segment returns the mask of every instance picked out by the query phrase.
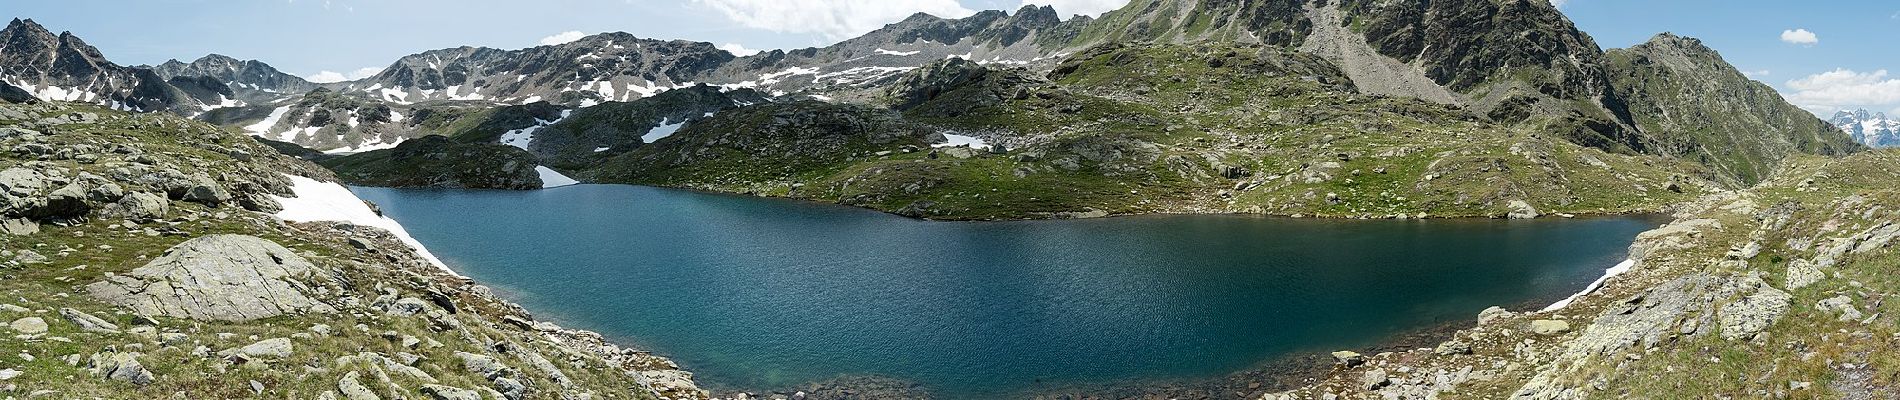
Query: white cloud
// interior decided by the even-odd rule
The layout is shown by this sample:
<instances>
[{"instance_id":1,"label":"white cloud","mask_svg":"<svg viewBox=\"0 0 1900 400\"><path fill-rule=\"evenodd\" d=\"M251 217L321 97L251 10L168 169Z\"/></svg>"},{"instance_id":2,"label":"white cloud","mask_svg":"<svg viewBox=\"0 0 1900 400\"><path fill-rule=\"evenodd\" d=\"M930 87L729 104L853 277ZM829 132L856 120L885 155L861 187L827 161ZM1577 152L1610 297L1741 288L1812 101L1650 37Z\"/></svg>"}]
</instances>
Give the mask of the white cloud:
<instances>
[{"instance_id":1,"label":"white cloud","mask_svg":"<svg viewBox=\"0 0 1900 400\"><path fill-rule=\"evenodd\" d=\"M1555 7L1559 7L1559 8L1563 7L1567 4L1568 0L1550 0L1551 4Z\"/></svg>"},{"instance_id":2,"label":"white cloud","mask_svg":"<svg viewBox=\"0 0 1900 400\"><path fill-rule=\"evenodd\" d=\"M976 13L954 0L694 0L694 3L716 11L742 26L784 33L816 33L838 40L857 36L901 20L915 13L922 12L945 18L960 18Z\"/></svg>"},{"instance_id":3,"label":"white cloud","mask_svg":"<svg viewBox=\"0 0 1900 400\"><path fill-rule=\"evenodd\" d=\"M587 35L578 31L567 31L540 39L539 44L546 46L563 44L579 40Z\"/></svg>"},{"instance_id":4,"label":"white cloud","mask_svg":"<svg viewBox=\"0 0 1900 400\"><path fill-rule=\"evenodd\" d=\"M1818 43L1818 36L1814 33L1805 29L1798 28L1791 30L1786 30L1780 35L1780 40L1791 44L1808 45L1813 45Z\"/></svg>"},{"instance_id":5,"label":"white cloud","mask_svg":"<svg viewBox=\"0 0 1900 400\"><path fill-rule=\"evenodd\" d=\"M316 83L333 83L361 79L376 75L381 72L384 68L376 67L367 67L358 69L347 74L326 70L303 77L305 80Z\"/></svg>"},{"instance_id":6,"label":"white cloud","mask_svg":"<svg viewBox=\"0 0 1900 400\"><path fill-rule=\"evenodd\" d=\"M1051 6L1061 15L1065 17L1072 15L1085 15L1097 17L1106 12L1118 9L1128 4L1130 0L1030 0L1023 3Z\"/></svg>"},{"instance_id":7,"label":"white cloud","mask_svg":"<svg viewBox=\"0 0 1900 400\"><path fill-rule=\"evenodd\" d=\"M743 57L757 54L763 51L760 50L748 48L738 43L727 43L717 46L719 49L724 50L736 56Z\"/></svg>"},{"instance_id":8,"label":"white cloud","mask_svg":"<svg viewBox=\"0 0 1900 400\"><path fill-rule=\"evenodd\" d=\"M1745 70L1741 72L1747 77L1753 79L1758 79L1766 77L1772 75L1772 72L1769 70L1757 70L1751 71Z\"/></svg>"},{"instance_id":9,"label":"white cloud","mask_svg":"<svg viewBox=\"0 0 1900 400\"><path fill-rule=\"evenodd\" d=\"M1790 102L1818 113L1826 113L1841 109L1869 107L1880 108L1900 106L1900 79L1890 79L1887 69L1864 73L1846 69L1836 70L1789 81L1785 85L1794 91L1786 96Z\"/></svg>"}]
</instances>

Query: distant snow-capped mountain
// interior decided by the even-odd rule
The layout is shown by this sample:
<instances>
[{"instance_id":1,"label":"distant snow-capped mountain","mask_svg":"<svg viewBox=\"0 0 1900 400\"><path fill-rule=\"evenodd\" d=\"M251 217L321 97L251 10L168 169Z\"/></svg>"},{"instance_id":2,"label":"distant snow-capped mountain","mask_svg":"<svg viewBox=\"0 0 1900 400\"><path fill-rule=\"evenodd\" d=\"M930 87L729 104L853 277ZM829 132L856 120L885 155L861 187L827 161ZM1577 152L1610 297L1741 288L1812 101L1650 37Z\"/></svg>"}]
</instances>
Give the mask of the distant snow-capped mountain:
<instances>
[{"instance_id":1,"label":"distant snow-capped mountain","mask_svg":"<svg viewBox=\"0 0 1900 400\"><path fill-rule=\"evenodd\" d=\"M1900 146L1900 120L1891 119L1884 113L1871 113L1866 109L1854 111L1839 111L1830 119L1831 123L1848 133L1857 141L1871 147L1893 147Z\"/></svg>"},{"instance_id":2,"label":"distant snow-capped mountain","mask_svg":"<svg viewBox=\"0 0 1900 400\"><path fill-rule=\"evenodd\" d=\"M231 88L219 79L202 77L165 77L151 69L120 66L109 61L100 51L69 32L55 34L34 21L15 18L0 33L0 80L41 100L84 102L133 111L169 111L187 115L196 115L213 109L242 105Z\"/></svg>"}]
</instances>

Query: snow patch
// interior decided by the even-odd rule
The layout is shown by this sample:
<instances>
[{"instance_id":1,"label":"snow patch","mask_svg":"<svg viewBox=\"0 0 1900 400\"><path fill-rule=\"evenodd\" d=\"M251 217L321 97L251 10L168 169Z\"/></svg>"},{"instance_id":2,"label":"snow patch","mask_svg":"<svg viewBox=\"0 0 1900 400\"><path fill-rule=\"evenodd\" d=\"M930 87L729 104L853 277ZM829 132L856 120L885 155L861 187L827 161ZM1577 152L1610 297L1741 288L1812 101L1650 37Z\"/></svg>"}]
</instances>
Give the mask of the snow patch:
<instances>
[{"instance_id":1,"label":"snow patch","mask_svg":"<svg viewBox=\"0 0 1900 400\"><path fill-rule=\"evenodd\" d=\"M290 106L283 106L275 109L264 119L257 123L242 128L248 133L255 136L263 136L268 134L269 130L279 122L289 110Z\"/></svg>"},{"instance_id":2,"label":"snow patch","mask_svg":"<svg viewBox=\"0 0 1900 400\"><path fill-rule=\"evenodd\" d=\"M910 51L906 52L898 51L893 51L879 48L874 50L878 54L898 56L908 56L915 55L921 53L921 51Z\"/></svg>"},{"instance_id":3,"label":"snow patch","mask_svg":"<svg viewBox=\"0 0 1900 400\"><path fill-rule=\"evenodd\" d=\"M373 141L363 143L355 147L347 147L328 150L323 152L327 154L349 154L394 148L404 140L400 139L389 142L383 142L381 138L377 138Z\"/></svg>"},{"instance_id":4,"label":"snow patch","mask_svg":"<svg viewBox=\"0 0 1900 400\"><path fill-rule=\"evenodd\" d=\"M1618 264L1607 270L1604 275L1589 285L1583 290L1565 299L1551 305L1543 309L1542 312L1556 311L1565 308L1581 297L1592 293L1601 288L1609 279L1627 272L1634 267L1636 262L1633 260L1626 260Z\"/></svg>"},{"instance_id":5,"label":"snow patch","mask_svg":"<svg viewBox=\"0 0 1900 400\"><path fill-rule=\"evenodd\" d=\"M448 273L459 276L425 248L420 242L416 240L395 220L380 215L369 207L367 203L340 184L323 182L302 176L286 175L292 180L294 197L289 198L270 196L282 206L282 210L274 215L281 220L293 222L309 222L328 221L343 222L386 230L417 252L420 256Z\"/></svg>"},{"instance_id":6,"label":"snow patch","mask_svg":"<svg viewBox=\"0 0 1900 400\"><path fill-rule=\"evenodd\" d=\"M533 140L535 132L542 128L559 122L567 118L574 110L564 110L556 120L551 121L536 119L536 125L530 127L508 131L503 133L500 138L500 143L520 148L526 150Z\"/></svg>"},{"instance_id":7,"label":"snow patch","mask_svg":"<svg viewBox=\"0 0 1900 400\"><path fill-rule=\"evenodd\" d=\"M664 120L661 125L652 129L641 137L643 143L652 143L663 138L670 136L678 131L685 124L685 120L678 123L669 123L671 120Z\"/></svg>"},{"instance_id":8,"label":"snow patch","mask_svg":"<svg viewBox=\"0 0 1900 400\"><path fill-rule=\"evenodd\" d=\"M989 149L990 145L987 142L980 138L969 136L953 134L944 134L947 140L946 143L933 144L932 148L938 148L966 146L975 149Z\"/></svg>"},{"instance_id":9,"label":"snow patch","mask_svg":"<svg viewBox=\"0 0 1900 400\"><path fill-rule=\"evenodd\" d=\"M542 188L551 188L579 184L580 182L564 175L557 171L545 166L537 166L536 170L540 178L543 182Z\"/></svg>"}]
</instances>

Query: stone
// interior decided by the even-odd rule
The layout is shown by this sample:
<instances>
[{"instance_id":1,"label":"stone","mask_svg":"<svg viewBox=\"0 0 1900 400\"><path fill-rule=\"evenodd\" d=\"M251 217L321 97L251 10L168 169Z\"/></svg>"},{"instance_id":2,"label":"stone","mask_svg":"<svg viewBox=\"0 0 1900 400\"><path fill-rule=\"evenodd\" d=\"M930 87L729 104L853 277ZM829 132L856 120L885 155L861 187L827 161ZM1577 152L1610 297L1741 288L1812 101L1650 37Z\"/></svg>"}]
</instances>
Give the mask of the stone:
<instances>
[{"instance_id":1,"label":"stone","mask_svg":"<svg viewBox=\"0 0 1900 400\"><path fill-rule=\"evenodd\" d=\"M247 356L261 358L283 359L291 356L294 350L291 340L287 338L275 338L261 341L245 346L239 349L239 353Z\"/></svg>"},{"instance_id":2,"label":"stone","mask_svg":"<svg viewBox=\"0 0 1900 400\"><path fill-rule=\"evenodd\" d=\"M233 235L209 235L190 240L173 247L146 265L88 286L87 290L94 298L129 309L138 314L222 321L241 322L296 313L334 313L334 308L306 295L311 288L300 280L317 277L319 270L306 259L271 241L251 236Z\"/></svg>"},{"instance_id":3,"label":"stone","mask_svg":"<svg viewBox=\"0 0 1900 400\"><path fill-rule=\"evenodd\" d=\"M188 335L182 333L168 332L159 334L159 342L166 345L175 346L185 344L190 340Z\"/></svg>"},{"instance_id":4,"label":"stone","mask_svg":"<svg viewBox=\"0 0 1900 400\"><path fill-rule=\"evenodd\" d=\"M231 194L223 189L214 181L207 177L201 175L193 178L190 185L183 192L180 199L184 201L199 203L212 206L220 205L232 199Z\"/></svg>"},{"instance_id":5,"label":"stone","mask_svg":"<svg viewBox=\"0 0 1900 400\"><path fill-rule=\"evenodd\" d=\"M16 218L12 219L0 219L0 234L15 236L23 236L35 234L40 231L40 226L37 222L23 218Z\"/></svg>"},{"instance_id":6,"label":"stone","mask_svg":"<svg viewBox=\"0 0 1900 400\"><path fill-rule=\"evenodd\" d=\"M1826 275L1811 263L1805 260L1792 260L1788 265L1784 275L1786 284L1789 290L1795 290L1807 287L1826 279Z\"/></svg>"},{"instance_id":7,"label":"stone","mask_svg":"<svg viewBox=\"0 0 1900 400\"><path fill-rule=\"evenodd\" d=\"M47 323L41 318L37 317L27 317L12 321L9 325L10 329L21 334L31 335L45 334L49 328Z\"/></svg>"},{"instance_id":8,"label":"stone","mask_svg":"<svg viewBox=\"0 0 1900 400\"><path fill-rule=\"evenodd\" d=\"M1364 363L1365 360L1363 355L1352 351L1338 351L1330 353L1337 363L1350 367L1359 365Z\"/></svg>"},{"instance_id":9,"label":"stone","mask_svg":"<svg viewBox=\"0 0 1900 400\"><path fill-rule=\"evenodd\" d=\"M360 374L355 371L350 371L343 376L338 382L337 386L344 399L351 400L381 400L380 396L370 389L359 380Z\"/></svg>"},{"instance_id":10,"label":"stone","mask_svg":"<svg viewBox=\"0 0 1900 400\"><path fill-rule=\"evenodd\" d=\"M1377 389L1390 383L1389 375L1385 369L1380 368L1368 371L1361 376L1360 382L1362 387L1369 390Z\"/></svg>"},{"instance_id":11,"label":"stone","mask_svg":"<svg viewBox=\"0 0 1900 400\"><path fill-rule=\"evenodd\" d=\"M421 387L421 392L433 400L482 400L480 393L475 391L448 386L432 384L426 384Z\"/></svg>"},{"instance_id":12,"label":"stone","mask_svg":"<svg viewBox=\"0 0 1900 400\"><path fill-rule=\"evenodd\" d=\"M1567 321L1553 320L1535 320L1530 323L1530 331L1535 334L1547 336L1564 334L1571 331L1571 326Z\"/></svg>"},{"instance_id":13,"label":"stone","mask_svg":"<svg viewBox=\"0 0 1900 400\"><path fill-rule=\"evenodd\" d=\"M1864 315L1854 307L1852 298L1844 295L1822 300L1816 304L1818 310L1834 313L1839 313L1838 319L1844 321L1857 321L1865 317Z\"/></svg>"},{"instance_id":14,"label":"stone","mask_svg":"<svg viewBox=\"0 0 1900 400\"><path fill-rule=\"evenodd\" d=\"M1775 320L1788 311L1792 298L1790 294L1767 285L1758 278L1751 278L1743 283L1744 290L1751 287L1755 292L1746 295L1739 300L1731 302L1721 307L1718 314L1722 338L1732 340L1750 340L1760 332L1768 328Z\"/></svg>"},{"instance_id":15,"label":"stone","mask_svg":"<svg viewBox=\"0 0 1900 400\"><path fill-rule=\"evenodd\" d=\"M1498 320L1515 316L1515 314L1501 307L1494 306L1486 309L1480 312L1478 322L1480 326L1489 324Z\"/></svg>"},{"instance_id":16,"label":"stone","mask_svg":"<svg viewBox=\"0 0 1900 400\"><path fill-rule=\"evenodd\" d=\"M1523 200L1512 200L1508 203L1509 213L1506 215L1511 219L1535 219L1541 215L1537 209L1527 202Z\"/></svg>"},{"instance_id":17,"label":"stone","mask_svg":"<svg viewBox=\"0 0 1900 400\"><path fill-rule=\"evenodd\" d=\"M30 264L41 264L49 262L50 259L36 252L29 250L22 250L14 257L13 261L19 264L25 265Z\"/></svg>"},{"instance_id":18,"label":"stone","mask_svg":"<svg viewBox=\"0 0 1900 400\"><path fill-rule=\"evenodd\" d=\"M1470 344L1459 340L1451 340L1442 343L1434 349L1434 353L1442 356L1472 354L1472 349Z\"/></svg>"},{"instance_id":19,"label":"stone","mask_svg":"<svg viewBox=\"0 0 1900 400\"><path fill-rule=\"evenodd\" d=\"M502 393L504 398L510 400L517 400L523 398L527 391L527 386L516 379L502 377L504 378L496 378L492 380L492 385L494 389Z\"/></svg>"},{"instance_id":20,"label":"stone","mask_svg":"<svg viewBox=\"0 0 1900 400\"><path fill-rule=\"evenodd\" d=\"M24 373L20 371L12 369L0 369L0 381L4 381L13 379L23 375Z\"/></svg>"},{"instance_id":21,"label":"stone","mask_svg":"<svg viewBox=\"0 0 1900 400\"><path fill-rule=\"evenodd\" d=\"M156 378L150 371L145 369L137 359L137 355L132 353L101 353L94 355L91 359L91 370L94 376L102 377L107 379L131 383L142 386L150 383Z\"/></svg>"},{"instance_id":22,"label":"stone","mask_svg":"<svg viewBox=\"0 0 1900 400\"><path fill-rule=\"evenodd\" d=\"M73 219L83 216L91 211L91 206L87 201L87 188L79 183L71 183L57 189L47 195L45 205L38 208L38 211L34 213L40 218L63 219Z\"/></svg>"},{"instance_id":23,"label":"stone","mask_svg":"<svg viewBox=\"0 0 1900 400\"><path fill-rule=\"evenodd\" d=\"M483 376L492 378L496 376L507 368L494 358L489 356L462 352L458 352L453 355L462 360L467 371L483 375Z\"/></svg>"},{"instance_id":24,"label":"stone","mask_svg":"<svg viewBox=\"0 0 1900 400\"><path fill-rule=\"evenodd\" d=\"M147 221L161 219L167 216L170 211L170 202L164 196L152 193L140 192L132 192L119 199L111 209L113 214L124 218L141 221Z\"/></svg>"},{"instance_id":25,"label":"stone","mask_svg":"<svg viewBox=\"0 0 1900 400\"><path fill-rule=\"evenodd\" d=\"M391 304L386 310L387 313L399 316L413 316L427 312L431 302L411 297L406 297L398 300Z\"/></svg>"},{"instance_id":26,"label":"stone","mask_svg":"<svg viewBox=\"0 0 1900 400\"><path fill-rule=\"evenodd\" d=\"M84 331L98 333L117 333L121 327L93 315L70 308L60 308L59 314L79 327Z\"/></svg>"}]
</instances>

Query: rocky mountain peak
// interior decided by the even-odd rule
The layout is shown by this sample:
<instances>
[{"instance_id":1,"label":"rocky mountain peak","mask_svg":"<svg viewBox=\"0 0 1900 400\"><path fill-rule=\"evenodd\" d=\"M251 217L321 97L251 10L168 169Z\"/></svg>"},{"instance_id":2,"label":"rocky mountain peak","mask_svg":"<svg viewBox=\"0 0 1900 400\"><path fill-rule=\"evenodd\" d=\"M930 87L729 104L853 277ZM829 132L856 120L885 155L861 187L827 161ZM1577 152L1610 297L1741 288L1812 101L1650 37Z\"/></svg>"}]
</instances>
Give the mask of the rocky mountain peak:
<instances>
[{"instance_id":1,"label":"rocky mountain peak","mask_svg":"<svg viewBox=\"0 0 1900 400\"><path fill-rule=\"evenodd\" d=\"M1850 111L1844 110L1836 112L1828 122L1848 134L1857 142L1872 147L1900 147L1900 122L1890 118L1883 112L1874 112L1864 109Z\"/></svg>"}]
</instances>

